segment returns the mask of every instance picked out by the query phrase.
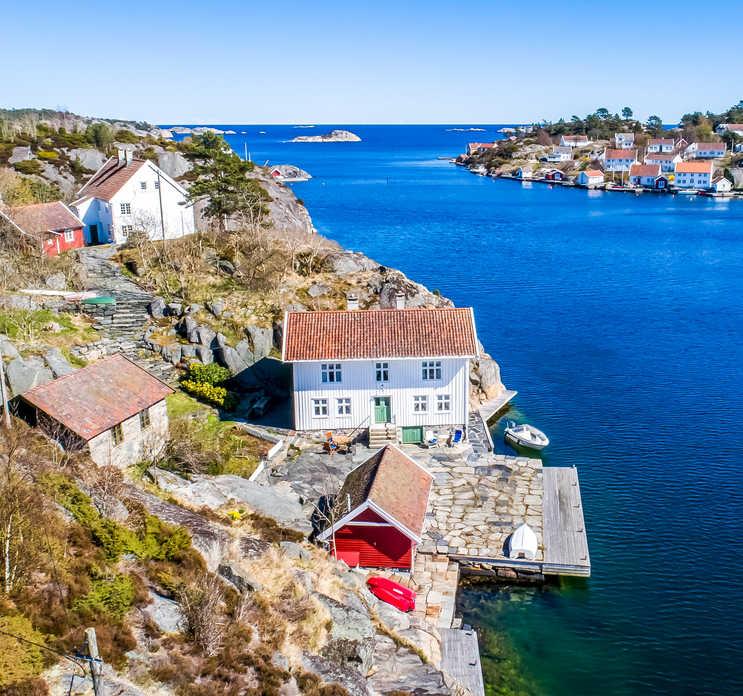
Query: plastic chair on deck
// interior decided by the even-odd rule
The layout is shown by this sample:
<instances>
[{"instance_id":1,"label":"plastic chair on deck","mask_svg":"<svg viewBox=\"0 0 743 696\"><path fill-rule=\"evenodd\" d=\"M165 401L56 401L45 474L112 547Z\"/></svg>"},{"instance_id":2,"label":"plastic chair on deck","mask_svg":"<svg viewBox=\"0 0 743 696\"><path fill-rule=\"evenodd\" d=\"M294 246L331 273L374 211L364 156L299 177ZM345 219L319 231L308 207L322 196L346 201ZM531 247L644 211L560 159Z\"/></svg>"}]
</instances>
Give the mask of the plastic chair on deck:
<instances>
[{"instance_id":1,"label":"plastic chair on deck","mask_svg":"<svg viewBox=\"0 0 743 696\"><path fill-rule=\"evenodd\" d=\"M439 446L438 436L431 430L426 430L424 438L424 443L425 447L430 448L434 448Z\"/></svg>"},{"instance_id":2,"label":"plastic chair on deck","mask_svg":"<svg viewBox=\"0 0 743 696\"><path fill-rule=\"evenodd\" d=\"M463 431L460 429L456 429L453 434L450 438L449 446L453 446L461 443L463 438Z\"/></svg>"}]
</instances>

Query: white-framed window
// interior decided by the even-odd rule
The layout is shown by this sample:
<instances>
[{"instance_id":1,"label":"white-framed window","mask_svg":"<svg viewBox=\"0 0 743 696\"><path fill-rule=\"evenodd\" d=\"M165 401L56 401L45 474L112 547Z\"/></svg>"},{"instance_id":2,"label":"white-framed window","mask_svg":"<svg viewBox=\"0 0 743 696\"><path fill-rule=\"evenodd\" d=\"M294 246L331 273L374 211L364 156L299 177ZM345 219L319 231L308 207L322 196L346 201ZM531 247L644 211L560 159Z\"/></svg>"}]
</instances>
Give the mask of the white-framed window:
<instances>
[{"instance_id":1,"label":"white-framed window","mask_svg":"<svg viewBox=\"0 0 743 696\"><path fill-rule=\"evenodd\" d=\"M342 371L340 363L327 363L325 364L321 364L321 379L323 383L340 383L342 380Z\"/></svg>"},{"instance_id":2,"label":"white-framed window","mask_svg":"<svg viewBox=\"0 0 743 696\"><path fill-rule=\"evenodd\" d=\"M437 406L437 412L449 412L451 409L451 398L449 394L438 394L436 398Z\"/></svg>"},{"instance_id":3,"label":"white-framed window","mask_svg":"<svg viewBox=\"0 0 743 696\"><path fill-rule=\"evenodd\" d=\"M141 181L140 184L140 189L144 191L147 190L147 182L145 181Z\"/></svg>"},{"instance_id":4,"label":"white-framed window","mask_svg":"<svg viewBox=\"0 0 743 696\"><path fill-rule=\"evenodd\" d=\"M440 380L442 377L442 365L441 361L422 361L422 380Z\"/></svg>"},{"instance_id":5,"label":"white-framed window","mask_svg":"<svg viewBox=\"0 0 743 696\"><path fill-rule=\"evenodd\" d=\"M156 180L154 183L154 188L157 190L161 189L160 188L160 184L159 180Z\"/></svg>"},{"instance_id":6,"label":"white-framed window","mask_svg":"<svg viewBox=\"0 0 743 696\"><path fill-rule=\"evenodd\" d=\"M131 214L131 204L129 203L121 203L120 206L120 211L122 215L127 215Z\"/></svg>"},{"instance_id":7,"label":"white-framed window","mask_svg":"<svg viewBox=\"0 0 743 696\"><path fill-rule=\"evenodd\" d=\"M66 229L64 232L64 238L66 242L70 242L70 243L74 241L74 231L71 229Z\"/></svg>"},{"instance_id":8,"label":"white-framed window","mask_svg":"<svg viewBox=\"0 0 743 696\"><path fill-rule=\"evenodd\" d=\"M428 411L428 397L425 395L417 395L413 397L413 411L416 413L424 413Z\"/></svg>"},{"instance_id":9,"label":"white-framed window","mask_svg":"<svg viewBox=\"0 0 743 696\"><path fill-rule=\"evenodd\" d=\"M351 398L346 397L342 398L337 398L337 415L342 416L351 416Z\"/></svg>"},{"instance_id":10,"label":"white-framed window","mask_svg":"<svg viewBox=\"0 0 743 696\"><path fill-rule=\"evenodd\" d=\"M389 362L377 362L375 365L375 376L377 382L389 382Z\"/></svg>"},{"instance_id":11,"label":"white-framed window","mask_svg":"<svg viewBox=\"0 0 743 696\"><path fill-rule=\"evenodd\" d=\"M128 236L133 230L133 225L122 225L122 234L124 237L128 237Z\"/></svg>"},{"instance_id":12,"label":"white-framed window","mask_svg":"<svg viewBox=\"0 0 743 696\"><path fill-rule=\"evenodd\" d=\"M313 417L328 417L328 399L312 399L313 409Z\"/></svg>"}]
</instances>

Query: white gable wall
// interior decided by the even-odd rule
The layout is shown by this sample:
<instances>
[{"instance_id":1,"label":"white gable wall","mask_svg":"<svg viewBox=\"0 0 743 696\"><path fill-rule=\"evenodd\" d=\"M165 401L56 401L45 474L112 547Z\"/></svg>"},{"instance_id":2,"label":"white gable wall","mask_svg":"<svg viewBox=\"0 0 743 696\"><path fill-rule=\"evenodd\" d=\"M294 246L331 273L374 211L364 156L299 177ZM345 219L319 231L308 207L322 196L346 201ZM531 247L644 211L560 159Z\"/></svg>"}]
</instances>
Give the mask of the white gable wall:
<instances>
[{"instance_id":1,"label":"white gable wall","mask_svg":"<svg viewBox=\"0 0 743 696\"><path fill-rule=\"evenodd\" d=\"M159 176L159 191L157 187L158 179L158 169L148 161L130 179L112 198L110 202L114 241L119 244L124 243L131 231L144 230L152 240L173 239L191 234L195 231L193 207L187 203L186 196L179 187L161 172ZM129 214L122 211L122 204L128 204L131 210ZM161 217L161 198L162 200L162 220Z\"/></svg>"},{"instance_id":2,"label":"white gable wall","mask_svg":"<svg viewBox=\"0 0 743 696\"><path fill-rule=\"evenodd\" d=\"M445 426L464 426L467 422L469 407L469 358L421 358L417 359L341 361L342 379L341 383L322 383L322 362L302 362L293 364L293 403L295 428L299 430L327 430L352 429L360 425L365 428L375 424L374 411L374 397L390 397L391 420L397 427L412 426L436 427ZM442 364L442 376L440 380L430 381L422 379L422 364L424 360L440 360ZM381 384L376 381L376 362L387 362L389 366L389 381ZM320 417L314 416L314 403L315 399L327 399L328 415ZM436 395L449 394L451 407L448 412L438 412ZM351 415L338 415L338 398L351 398ZM414 396L427 396L427 411L422 413L414 411Z\"/></svg>"}]
</instances>

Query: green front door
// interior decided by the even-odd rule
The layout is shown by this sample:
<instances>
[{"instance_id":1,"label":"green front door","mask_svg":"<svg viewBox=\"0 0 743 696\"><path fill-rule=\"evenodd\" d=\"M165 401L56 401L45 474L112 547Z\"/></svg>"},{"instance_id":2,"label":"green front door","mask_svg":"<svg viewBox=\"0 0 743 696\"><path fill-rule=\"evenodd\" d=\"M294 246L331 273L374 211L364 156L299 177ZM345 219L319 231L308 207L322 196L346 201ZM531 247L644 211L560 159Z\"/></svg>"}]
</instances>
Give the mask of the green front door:
<instances>
[{"instance_id":1,"label":"green front door","mask_svg":"<svg viewBox=\"0 0 743 696\"><path fill-rule=\"evenodd\" d=\"M423 427L421 426L402 427L402 444L418 444L423 442Z\"/></svg>"},{"instance_id":2,"label":"green front door","mask_svg":"<svg viewBox=\"0 0 743 696\"><path fill-rule=\"evenodd\" d=\"M391 420L391 414L390 397L374 397L374 415L375 423L389 423Z\"/></svg>"}]
</instances>

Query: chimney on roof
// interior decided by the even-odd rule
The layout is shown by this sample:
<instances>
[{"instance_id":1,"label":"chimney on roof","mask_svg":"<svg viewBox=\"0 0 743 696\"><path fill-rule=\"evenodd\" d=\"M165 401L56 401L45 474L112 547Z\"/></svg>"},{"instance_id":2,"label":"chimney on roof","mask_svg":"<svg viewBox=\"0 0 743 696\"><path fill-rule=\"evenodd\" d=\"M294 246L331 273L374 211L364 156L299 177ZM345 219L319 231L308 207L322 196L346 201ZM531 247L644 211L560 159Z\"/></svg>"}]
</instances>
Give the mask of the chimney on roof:
<instances>
[{"instance_id":1,"label":"chimney on roof","mask_svg":"<svg viewBox=\"0 0 743 696\"><path fill-rule=\"evenodd\" d=\"M395 309L405 309L405 294L401 291L397 291L395 295Z\"/></svg>"},{"instance_id":2,"label":"chimney on roof","mask_svg":"<svg viewBox=\"0 0 743 696\"><path fill-rule=\"evenodd\" d=\"M125 150L125 162L127 165L131 163L133 158L133 151L129 149Z\"/></svg>"},{"instance_id":3,"label":"chimney on roof","mask_svg":"<svg viewBox=\"0 0 743 696\"><path fill-rule=\"evenodd\" d=\"M347 308L349 311L358 310L359 308L359 301L358 296L354 293L349 293L347 296Z\"/></svg>"},{"instance_id":4,"label":"chimney on roof","mask_svg":"<svg viewBox=\"0 0 743 696\"><path fill-rule=\"evenodd\" d=\"M123 148L118 148L117 151L117 157L119 165L127 163L126 162L126 158L127 154L125 149Z\"/></svg>"}]
</instances>

